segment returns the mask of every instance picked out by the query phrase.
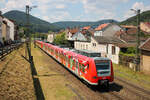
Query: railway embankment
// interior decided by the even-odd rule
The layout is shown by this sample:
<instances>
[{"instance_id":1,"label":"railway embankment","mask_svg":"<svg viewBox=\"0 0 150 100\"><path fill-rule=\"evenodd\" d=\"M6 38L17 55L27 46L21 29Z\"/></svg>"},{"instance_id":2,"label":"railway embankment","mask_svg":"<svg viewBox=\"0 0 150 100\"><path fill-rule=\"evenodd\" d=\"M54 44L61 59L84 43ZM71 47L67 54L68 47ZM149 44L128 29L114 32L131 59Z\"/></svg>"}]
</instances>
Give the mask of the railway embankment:
<instances>
[{"instance_id":1,"label":"railway embankment","mask_svg":"<svg viewBox=\"0 0 150 100\"><path fill-rule=\"evenodd\" d=\"M120 65L113 64L114 68L114 72L117 80L117 78L120 79L125 80L131 84L135 85L141 88L143 88L150 91L150 76L148 75L146 75L141 72L136 72L131 69L130 69L127 67Z\"/></svg>"},{"instance_id":2,"label":"railway embankment","mask_svg":"<svg viewBox=\"0 0 150 100\"><path fill-rule=\"evenodd\" d=\"M23 50L25 50L23 46L22 45L19 49L15 50L6 56L4 57L2 61L0 61L0 100L36 100L36 96L35 95L33 82L31 72L29 63L23 58L21 56L25 51Z\"/></svg>"}]
</instances>

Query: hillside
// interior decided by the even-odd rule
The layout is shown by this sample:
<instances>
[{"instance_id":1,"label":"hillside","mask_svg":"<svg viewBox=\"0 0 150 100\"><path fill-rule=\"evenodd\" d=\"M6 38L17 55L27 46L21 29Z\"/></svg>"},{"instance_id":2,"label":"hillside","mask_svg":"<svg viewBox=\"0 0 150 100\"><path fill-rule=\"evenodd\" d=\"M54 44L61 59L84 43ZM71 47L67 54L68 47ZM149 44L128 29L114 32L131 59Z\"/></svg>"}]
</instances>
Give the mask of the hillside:
<instances>
[{"instance_id":1,"label":"hillside","mask_svg":"<svg viewBox=\"0 0 150 100\"><path fill-rule=\"evenodd\" d=\"M120 24L123 25L136 25L137 23L137 16L132 16L134 17L131 17L126 20L121 22ZM140 17L140 21L143 22L148 22L146 21L150 22L150 10L148 11L142 12Z\"/></svg>"},{"instance_id":2,"label":"hillside","mask_svg":"<svg viewBox=\"0 0 150 100\"><path fill-rule=\"evenodd\" d=\"M50 23L40 19L31 15L30 16L29 19L30 17L31 31L34 32L36 31L41 32L48 32L49 30L53 31L57 31L60 29L54 25ZM10 11L4 14L3 16L5 16L5 17L13 20L20 26L24 27L26 24L26 13L20 11L14 10L12 11Z\"/></svg>"},{"instance_id":3,"label":"hillside","mask_svg":"<svg viewBox=\"0 0 150 100\"><path fill-rule=\"evenodd\" d=\"M61 28L74 27L78 27L91 26L94 28L101 24L106 23L110 23L114 22L115 23L119 23L117 21L110 19L106 20L102 20L94 22L86 21L88 22L74 21L66 21L56 22L52 24L55 25Z\"/></svg>"}]
</instances>

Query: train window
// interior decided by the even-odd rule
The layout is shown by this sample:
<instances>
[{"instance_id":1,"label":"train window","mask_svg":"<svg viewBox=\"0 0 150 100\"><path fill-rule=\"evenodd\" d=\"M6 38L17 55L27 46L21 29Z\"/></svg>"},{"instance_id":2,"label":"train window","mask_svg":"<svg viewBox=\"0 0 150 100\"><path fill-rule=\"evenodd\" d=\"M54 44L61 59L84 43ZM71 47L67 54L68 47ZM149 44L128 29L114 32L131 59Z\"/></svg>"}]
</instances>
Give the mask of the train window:
<instances>
[{"instance_id":1,"label":"train window","mask_svg":"<svg viewBox=\"0 0 150 100\"><path fill-rule=\"evenodd\" d=\"M110 67L110 61L104 61L106 62L102 62L96 63L96 69L99 70L103 70L111 68Z\"/></svg>"}]
</instances>

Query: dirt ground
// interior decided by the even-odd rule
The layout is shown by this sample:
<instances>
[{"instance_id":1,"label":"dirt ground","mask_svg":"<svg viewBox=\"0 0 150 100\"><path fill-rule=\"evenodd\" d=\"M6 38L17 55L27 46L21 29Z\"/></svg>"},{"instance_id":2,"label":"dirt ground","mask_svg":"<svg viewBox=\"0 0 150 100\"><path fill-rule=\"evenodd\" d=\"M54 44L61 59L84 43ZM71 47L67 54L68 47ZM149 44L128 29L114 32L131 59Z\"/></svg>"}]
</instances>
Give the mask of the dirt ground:
<instances>
[{"instance_id":1,"label":"dirt ground","mask_svg":"<svg viewBox=\"0 0 150 100\"><path fill-rule=\"evenodd\" d=\"M24 48L21 47L21 48L12 52L8 55L1 61L0 62L0 100L36 100L36 98L34 90L33 82L30 68L29 64L25 59L20 56L23 54L24 54Z\"/></svg>"}]
</instances>

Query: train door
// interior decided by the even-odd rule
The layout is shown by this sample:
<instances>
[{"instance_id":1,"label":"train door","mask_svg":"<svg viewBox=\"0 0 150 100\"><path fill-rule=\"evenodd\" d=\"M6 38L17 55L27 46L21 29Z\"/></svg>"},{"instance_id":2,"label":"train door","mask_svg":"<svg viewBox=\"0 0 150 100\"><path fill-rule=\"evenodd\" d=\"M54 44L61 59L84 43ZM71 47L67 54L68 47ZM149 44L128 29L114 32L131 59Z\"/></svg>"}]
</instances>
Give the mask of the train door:
<instances>
[{"instance_id":1,"label":"train door","mask_svg":"<svg viewBox=\"0 0 150 100\"><path fill-rule=\"evenodd\" d=\"M70 68L72 69L73 64L73 60L71 56L70 58Z\"/></svg>"},{"instance_id":2,"label":"train door","mask_svg":"<svg viewBox=\"0 0 150 100\"><path fill-rule=\"evenodd\" d=\"M66 62L65 60L66 64L66 67L68 67L68 56L66 54Z\"/></svg>"},{"instance_id":3,"label":"train door","mask_svg":"<svg viewBox=\"0 0 150 100\"><path fill-rule=\"evenodd\" d=\"M77 60L75 60L75 72L78 76L78 72L79 64Z\"/></svg>"}]
</instances>

